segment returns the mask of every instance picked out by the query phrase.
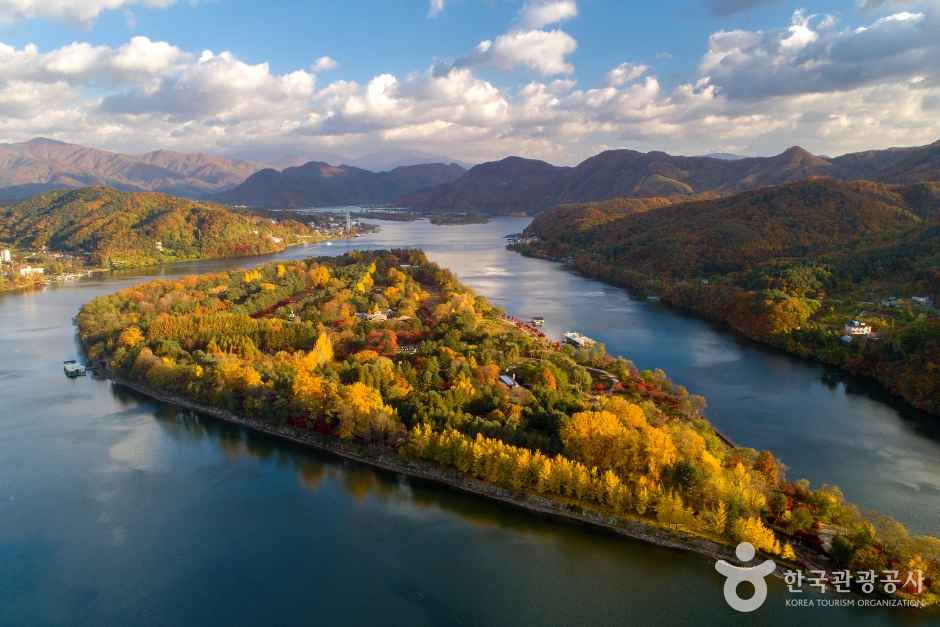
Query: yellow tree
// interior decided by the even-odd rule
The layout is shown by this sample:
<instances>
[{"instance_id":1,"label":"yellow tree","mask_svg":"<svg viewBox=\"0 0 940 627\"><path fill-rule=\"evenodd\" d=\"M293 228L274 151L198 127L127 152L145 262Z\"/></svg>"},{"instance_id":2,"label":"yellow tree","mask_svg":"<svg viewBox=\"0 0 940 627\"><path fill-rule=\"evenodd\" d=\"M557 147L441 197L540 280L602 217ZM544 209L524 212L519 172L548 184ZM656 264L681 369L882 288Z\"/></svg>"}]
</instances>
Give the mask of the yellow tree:
<instances>
[{"instance_id":1,"label":"yellow tree","mask_svg":"<svg viewBox=\"0 0 940 627\"><path fill-rule=\"evenodd\" d=\"M397 424L393 409L386 405L378 391L360 382L357 382L342 388L338 405L336 412L340 420L338 433L341 438L348 439L355 437L366 438L389 434L396 428Z\"/></svg>"},{"instance_id":2,"label":"yellow tree","mask_svg":"<svg viewBox=\"0 0 940 627\"><path fill-rule=\"evenodd\" d=\"M758 549L773 554L780 552L780 548L772 530L766 527L759 517L747 517L736 520L733 526L733 534L735 539L739 542L748 542Z\"/></svg>"},{"instance_id":3,"label":"yellow tree","mask_svg":"<svg viewBox=\"0 0 940 627\"><path fill-rule=\"evenodd\" d=\"M326 331L321 331L313 347L304 358L304 364L308 369L312 369L323 364L328 363L333 360L334 355L332 343Z\"/></svg>"},{"instance_id":4,"label":"yellow tree","mask_svg":"<svg viewBox=\"0 0 940 627\"><path fill-rule=\"evenodd\" d=\"M308 273L308 278L311 285L317 288L322 288L327 285L331 277L329 269L325 266L321 265L315 265Z\"/></svg>"},{"instance_id":5,"label":"yellow tree","mask_svg":"<svg viewBox=\"0 0 940 627\"><path fill-rule=\"evenodd\" d=\"M308 414L315 414L323 409L324 391L324 382L322 378L303 369L297 369L292 386L292 393L296 403L302 410Z\"/></svg>"},{"instance_id":6,"label":"yellow tree","mask_svg":"<svg viewBox=\"0 0 940 627\"><path fill-rule=\"evenodd\" d=\"M120 345L129 348L134 348L144 340L144 337L139 327L135 326L130 326L123 330L119 337L118 341Z\"/></svg>"}]
</instances>

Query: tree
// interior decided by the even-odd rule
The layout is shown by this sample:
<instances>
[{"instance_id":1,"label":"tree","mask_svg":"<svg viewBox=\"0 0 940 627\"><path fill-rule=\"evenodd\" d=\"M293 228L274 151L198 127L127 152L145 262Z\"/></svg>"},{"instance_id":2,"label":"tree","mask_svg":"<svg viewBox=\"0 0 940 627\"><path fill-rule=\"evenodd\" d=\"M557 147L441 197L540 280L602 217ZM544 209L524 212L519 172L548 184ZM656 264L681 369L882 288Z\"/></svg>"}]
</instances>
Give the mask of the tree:
<instances>
[{"instance_id":1,"label":"tree","mask_svg":"<svg viewBox=\"0 0 940 627\"><path fill-rule=\"evenodd\" d=\"M709 526L712 532L722 537L726 532L728 520L728 511L727 506L724 501L719 501L717 505L714 509L709 511L707 517Z\"/></svg>"},{"instance_id":2,"label":"tree","mask_svg":"<svg viewBox=\"0 0 940 627\"><path fill-rule=\"evenodd\" d=\"M312 349L308 352L304 358L304 363L307 368L312 369L332 361L334 356L332 343L326 331L321 331Z\"/></svg>"},{"instance_id":3,"label":"tree","mask_svg":"<svg viewBox=\"0 0 940 627\"><path fill-rule=\"evenodd\" d=\"M748 542L758 549L773 554L780 553L779 544L774 536L773 531L766 527L759 517L747 517L736 520L733 526L733 535L735 540L739 542Z\"/></svg>"},{"instance_id":4,"label":"tree","mask_svg":"<svg viewBox=\"0 0 940 627\"><path fill-rule=\"evenodd\" d=\"M308 271L308 280L313 287L322 289L324 287L329 283L331 276L329 269L325 266L317 264Z\"/></svg>"},{"instance_id":5,"label":"tree","mask_svg":"<svg viewBox=\"0 0 940 627\"><path fill-rule=\"evenodd\" d=\"M144 337L139 327L133 325L124 329L121 333L118 340L119 345L123 346L130 349L135 347L139 344L144 341Z\"/></svg>"},{"instance_id":6,"label":"tree","mask_svg":"<svg viewBox=\"0 0 940 627\"><path fill-rule=\"evenodd\" d=\"M336 412L340 421L337 435L344 439L359 438L368 439L390 435L396 429L397 425L393 410L383 402L382 398L378 391L361 383L357 382L342 388Z\"/></svg>"}]
</instances>

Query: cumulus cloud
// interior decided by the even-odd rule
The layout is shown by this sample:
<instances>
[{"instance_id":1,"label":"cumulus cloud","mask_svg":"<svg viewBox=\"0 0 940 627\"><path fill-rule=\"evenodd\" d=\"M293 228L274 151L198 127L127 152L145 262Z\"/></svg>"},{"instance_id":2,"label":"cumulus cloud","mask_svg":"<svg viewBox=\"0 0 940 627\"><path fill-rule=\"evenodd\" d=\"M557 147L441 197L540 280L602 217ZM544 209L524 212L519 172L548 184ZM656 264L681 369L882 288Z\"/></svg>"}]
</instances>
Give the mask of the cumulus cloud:
<instances>
[{"instance_id":1,"label":"cumulus cloud","mask_svg":"<svg viewBox=\"0 0 940 627\"><path fill-rule=\"evenodd\" d=\"M577 4L572 0L532 0L525 4L520 14L520 24L522 29L530 30L541 29L547 26L576 17L578 13Z\"/></svg>"},{"instance_id":2,"label":"cumulus cloud","mask_svg":"<svg viewBox=\"0 0 940 627\"><path fill-rule=\"evenodd\" d=\"M928 12L903 12L880 18L866 27L838 29L834 18L826 16L808 16L799 11L795 13L789 28L772 31L722 31L712 35L700 70L732 98L751 99L808 92L835 92L921 73L935 80L940 72L936 59L940 58L940 10Z\"/></svg>"},{"instance_id":3,"label":"cumulus cloud","mask_svg":"<svg viewBox=\"0 0 940 627\"><path fill-rule=\"evenodd\" d=\"M607 76L608 82L611 86L619 87L640 77L648 71L648 66L630 63L622 63L608 72Z\"/></svg>"},{"instance_id":4,"label":"cumulus cloud","mask_svg":"<svg viewBox=\"0 0 940 627\"><path fill-rule=\"evenodd\" d=\"M538 29L529 31L512 31L499 36L495 41L485 40L479 43L474 53L465 64L470 65L489 65L506 70L521 66L545 75L572 73L575 69L565 58L577 49L577 43L575 39L562 30L543 31Z\"/></svg>"},{"instance_id":5,"label":"cumulus cloud","mask_svg":"<svg viewBox=\"0 0 940 627\"><path fill-rule=\"evenodd\" d=\"M330 56L322 56L316 59L312 65L312 70L315 72L321 72L335 70L338 66L338 62Z\"/></svg>"},{"instance_id":6,"label":"cumulus cloud","mask_svg":"<svg viewBox=\"0 0 940 627\"><path fill-rule=\"evenodd\" d=\"M547 30L543 28L577 15L577 4L571 0L532 0L524 5L520 13L517 25L492 40L488 39L480 42L471 53L455 62L452 67L489 66L504 70L522 68L544 75L571 74L575 69L566 58L577 49L577 41L565 31L558 29Z\"/></svg>"},{"instance_id":7,"label":"cumulus cloud","mask_svg":"<svg viewBox=\"0 0 940 627\"><path fill-rule=\"evenodd\" d=\"M14 22L22 20L36 18L62 20L83 23L91 22L102 13L109 10L126 9L134 5L150 8L166 8L174 4L177 0L0 0L0 22Z\"/></svg>"},{"instance_id":8,"label":"cumulus cloud","mask_svg":"<svg viewBox=\"0 0 940 627\"><path fill-rule=\"evenodd\" d=\"M713 32L694 78L674 86L659 79L654 65L625 62L610 67L598 85L580 85L567 58L577 45L564 31L517 27L481 45L467 59L402 75L380 72L365 81L337 80L322 83L320 59L306 69L276 73L267 63L246 61L231 52L184 50L170 43L136 36L120 46L103 46L77 42L50 50L0 44L0 141L21 141L39 134L123 151L163 148L217 152L247 157L258 154L356 154L387 146L441 153L473 162L517 154L570 164L610 146L665 150L685 154L717 151L768 154L797 142L816 152L833 153L903 144L925 144L940 137L937 13L929 4L885 15L871 14L864 27L846 27L830 17L799 12L778 29ZM529 70L531 75L517 88L502 87L477 73L480 67Z\"/></svg>"}]
</instances>

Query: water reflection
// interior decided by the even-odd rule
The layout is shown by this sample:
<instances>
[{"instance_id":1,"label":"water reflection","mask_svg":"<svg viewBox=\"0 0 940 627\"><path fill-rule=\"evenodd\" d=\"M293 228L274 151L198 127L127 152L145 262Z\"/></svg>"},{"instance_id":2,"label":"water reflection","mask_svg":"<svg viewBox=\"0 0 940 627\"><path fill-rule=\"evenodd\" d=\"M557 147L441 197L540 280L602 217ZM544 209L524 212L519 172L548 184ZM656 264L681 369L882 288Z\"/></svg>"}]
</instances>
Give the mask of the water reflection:
<instances>
[{"instance_id":1,"label":"water reflection","mask_svg":"<svg viewBox=\"0 0 940 627\"><path fill-rule=\"evenodd\" d=\"M475 616L484 623L492 623L494 616L485 608L494 602L492 596L479 600L483 605L467 604L453 578L461 568L471 568L475 590L485 586L476 577L483 573L517 589L497 604L502 608L527 599L533 605L514 614L534 623L554 624L566 614L569 622L592 615L594 623L634 621L642 623L657 619L658 624L684 624L691 619L702 624L730 618L720 599L720 582L707 575L711 565L705 558L648 545L585 526L564 523L448 489L430 482L375 469L322 452L190 412L159 405L155 412L161 434L180 445L221 450L227 462L251 463L252 471L233 474L230 470L200 474L204 490L256 490L257 486L239 485L243 479L257 477L267 467L294 474L294 488L306 496L331 505L334 510L318 510L316 521L332 515L350 529L370 520L358 533L372 534L372 541L425 548L420 554L408 553L408 560L391 568L383 556L370 566L388 574L387 588L393 595L415 605L414 610L436 624L446 612ZM833 610L825 615L829 624L883 624L887 619L926 625L923 615L863 610ZM786 625L804 617L783 608L786 595L781 581L770 580L770 602L777 608L774 614L763 614L758 618L741 617L740 624ZM449 551L444 560L455 567L442 578L443 587L432 585L420 574L422 567L439 568L433 547ZM126 542L127 532L118 519L103 515L99 519L116 547ZM687 601L666 611L650 600L668 597ZM452 546L454 535L471 539L462 529L473 529L471 546ZM579 595L600 595L606 604L602 610ZM582 572L587 579L576 584L568 578ZM530 596L552 590L554 600ZM139 441L160 448L167 444L147 439ZM114 492L101 494L101 503L108 503ZM139 403L149 405L153 402L139 396ZM538 572L526 565L540 563ZM491 543L502 547L494 555ZM137 393L124 390L125 399ZM359 510L349 510L346 500Z\"/></svg>"}]
</instances>

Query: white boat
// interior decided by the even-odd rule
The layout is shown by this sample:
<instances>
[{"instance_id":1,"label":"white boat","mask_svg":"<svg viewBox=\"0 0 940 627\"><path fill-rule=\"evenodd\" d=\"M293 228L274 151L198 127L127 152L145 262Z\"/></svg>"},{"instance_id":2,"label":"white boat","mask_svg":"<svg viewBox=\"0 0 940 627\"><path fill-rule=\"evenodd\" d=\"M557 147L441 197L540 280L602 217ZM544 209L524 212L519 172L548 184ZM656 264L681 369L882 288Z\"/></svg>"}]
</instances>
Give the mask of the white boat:
<instances>
[{"instance_id":1,"label":"white boat","mask_svg":"<svg viewBox=\"0 0 940 627\"><path fill-rule=\"evenodd\" d=\"M63 369L66 375L71 378L74 378L86 375L86 368L74 360L68 360L63 362Z\"/></svg>"}]
</instances>

